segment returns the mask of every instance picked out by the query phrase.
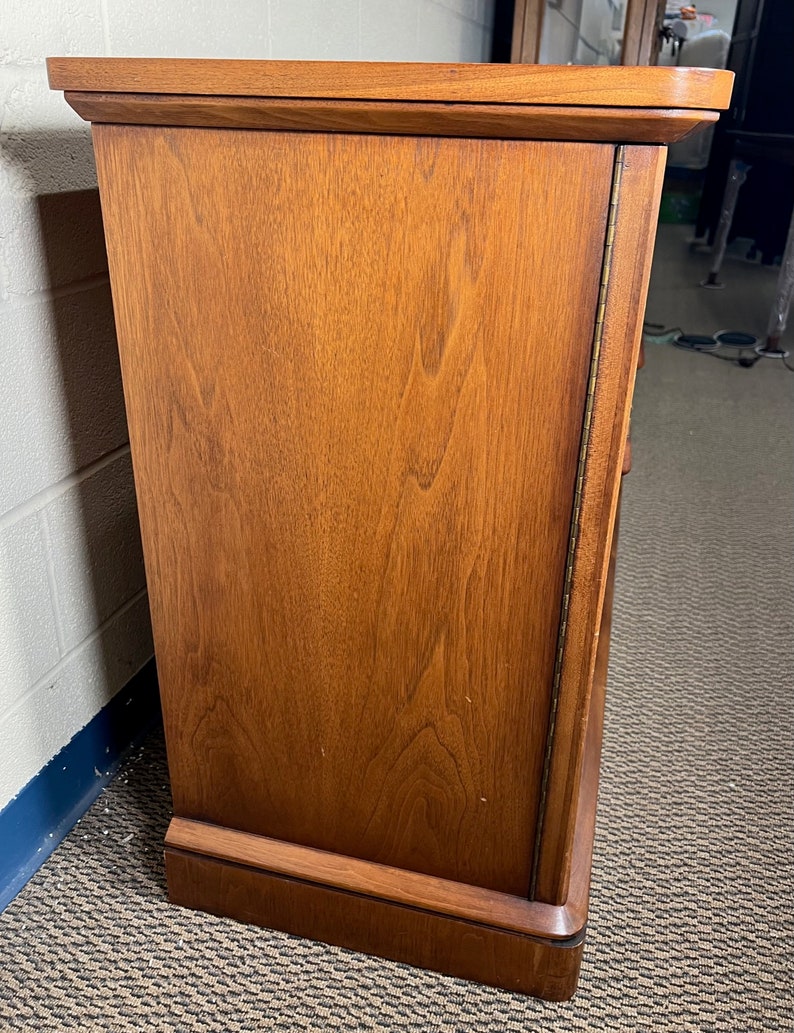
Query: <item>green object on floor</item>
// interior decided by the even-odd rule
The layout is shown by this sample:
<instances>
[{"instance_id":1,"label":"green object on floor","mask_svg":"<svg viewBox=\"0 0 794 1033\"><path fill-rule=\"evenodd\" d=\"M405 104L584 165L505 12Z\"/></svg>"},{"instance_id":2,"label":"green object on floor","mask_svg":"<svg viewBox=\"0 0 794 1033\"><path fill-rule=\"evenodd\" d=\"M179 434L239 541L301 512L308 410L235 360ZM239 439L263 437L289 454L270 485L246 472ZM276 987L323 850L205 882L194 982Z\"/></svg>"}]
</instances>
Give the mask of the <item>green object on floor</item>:
<instances>
[{"instance_id":1,"label":"green object on floor","mask_svg":"<svg viewBox=\"0 0 794 1033\"><path fill-rule=\"evenodd\" d=\"M676 191L663 193L660 208L659 222L663 224L696 224L700 201L700 195L697 193Z\"/></svg>"},{"instance_id":2,"label":"green object on floor","mask_svg":"<svg viewBox=\"0 0 794 1033\"><path fill-rule=\"evenodd\" d=\"M653 344L671 344L681 331L677 328L671 330L656 334L643 331L643 338L646 343Z\"/></svg>"}]
</instances>

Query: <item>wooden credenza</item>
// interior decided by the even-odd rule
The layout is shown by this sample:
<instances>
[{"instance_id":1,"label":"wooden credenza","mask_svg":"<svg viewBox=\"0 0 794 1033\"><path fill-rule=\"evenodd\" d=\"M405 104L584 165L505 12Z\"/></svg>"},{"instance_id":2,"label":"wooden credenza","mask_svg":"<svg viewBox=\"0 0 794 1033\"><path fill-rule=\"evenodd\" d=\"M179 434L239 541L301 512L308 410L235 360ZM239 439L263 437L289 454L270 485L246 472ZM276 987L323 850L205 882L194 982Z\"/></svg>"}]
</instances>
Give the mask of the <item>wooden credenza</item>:
<instances>
[{"instance_id":1,"label":"wooden credenza","mask_svg":"<svg viewBox=\"0 0 794 1033\"><path fill-rule=\"evenodd\" d=\"M628 418L666 144L715 119L730 97L730 73L677 69L82 59L52 59L49 81L93 127L176 812L165 841L169 895L177 903L548 998L565 999L576 987L586 921L608 638L608 574Z\"/></svg>"}]
</instances>

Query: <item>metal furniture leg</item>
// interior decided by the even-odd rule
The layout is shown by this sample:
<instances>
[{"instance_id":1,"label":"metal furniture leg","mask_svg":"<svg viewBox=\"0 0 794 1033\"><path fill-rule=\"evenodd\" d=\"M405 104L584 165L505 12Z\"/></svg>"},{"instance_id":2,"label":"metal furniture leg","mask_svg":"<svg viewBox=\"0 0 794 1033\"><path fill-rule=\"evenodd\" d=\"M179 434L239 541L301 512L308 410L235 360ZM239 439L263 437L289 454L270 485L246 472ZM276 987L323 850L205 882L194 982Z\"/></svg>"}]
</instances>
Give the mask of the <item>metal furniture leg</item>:
<instances>
[{"instance_id":1,"label":"metal furniture leg","mask_svg":"<svg viewBox=\"0 0 794 1033\"><path fill-rule=\"evenodd\" d=\"M733 219L740 189L745 181L751 166L738 159L734 158L731 162L722 204L722 208L714 243L712 265L707 278L700 283L702 287L714 289L723 289L725 285L717 280L724 257L728 236Z\"/></svg>"},{"instance_id":2,"label":"metal furniture leg","mask_svg":"<svg viewBox=\"0 0 794 1033\"><path fill-rule=\"evenodd\" d=\"M794 211L793 209L777 284L776 296L770 314L765 344L756 349L759 354L775 357L784 357L787 353L781 346L781 339L785 329L794 291Z\"/></svg>"}]
</instances>

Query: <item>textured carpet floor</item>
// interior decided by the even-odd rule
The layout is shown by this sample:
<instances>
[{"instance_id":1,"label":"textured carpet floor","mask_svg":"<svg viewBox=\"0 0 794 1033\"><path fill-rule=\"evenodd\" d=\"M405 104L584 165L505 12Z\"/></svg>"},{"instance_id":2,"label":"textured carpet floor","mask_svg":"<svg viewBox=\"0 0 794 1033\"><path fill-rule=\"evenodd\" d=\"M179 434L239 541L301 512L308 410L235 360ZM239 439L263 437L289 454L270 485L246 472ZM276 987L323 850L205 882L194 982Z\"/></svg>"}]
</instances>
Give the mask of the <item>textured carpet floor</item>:
<instances>
[{"instance_id":1,"label":"textured carpet floor","mask_svg":"<svg viewBox=\"0 0 794 1033\"><path fill-rule=\"evenodd\" d=\"M794 376L768 360L749 371L656 345L639 380L634 420L635 468L626 482L590 926L579 992L569 1004L551 1005L290 937L172 908L166 902L160 849L170 809L162 742L155 736L135 756L52 858L0 918L0 1030L48 1031L237 1030L523 1031L635 1030L790 1033L793 1025L794 875L792 868L794 742L792 736L793 654ZM670 322L681 318L667 309L648 316ZM674 233L662 245L678 247Z\"/></svg>"}]
</instances>

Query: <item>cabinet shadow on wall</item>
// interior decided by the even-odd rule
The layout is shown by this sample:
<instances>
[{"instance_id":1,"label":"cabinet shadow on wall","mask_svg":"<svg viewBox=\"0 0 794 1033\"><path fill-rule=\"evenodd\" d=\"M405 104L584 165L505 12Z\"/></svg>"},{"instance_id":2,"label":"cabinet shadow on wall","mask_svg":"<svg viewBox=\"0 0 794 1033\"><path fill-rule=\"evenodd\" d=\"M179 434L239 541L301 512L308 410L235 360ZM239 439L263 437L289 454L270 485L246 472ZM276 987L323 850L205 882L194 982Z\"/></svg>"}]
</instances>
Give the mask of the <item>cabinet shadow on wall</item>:
<instances>
[{"instance_id":1,"label":"cabinet shadow on wall","mask_svg":"<svg viewBox=\"0 0 794 1033\"><path fill-rule=\"evenodd\" d=\"M136 674L152 653L140 535L127 443L128 438L98 189L52 190L61 183L84 182L93 161L90 138L84 133L63 130L22 133L0 139L0 162L11 167L12 178L19 184L18 217L27 221L18 248L24 268L14 293L27 293L26 303L41 297L41 340L15 342L14 347L28 350L31 362L48 368L31 370L32 381L45 385L35 399L41 435L27 446L52 450L52 481L64 489L44 496L41 503L49 526L54 608L60 621L62 658L89 649L83 663L73 664L82 677L88 673L93 684L78 693L101 707ZM110 732L116 746L137 739L144 729L125 726L123 713ZM72 677L53 678L54 693L72 691ZM51 738L31 724L24 734ZM135 810L147 815L145 800ZM53 488L44 483L37 490Z\"/></svg>"},{"instance_id":2,"label":"cabinet shadow on wall","mask_svg":"<svg viewBox=\"0 0 794 1033\"><path fill-rule=\"evenodd\" d=\"M83 471L126 444L128 439L99 196L96 189L37 195L40 238L52 295L52 323L75 471ZM129 455L122 455L72 488L74 525L81 530L85 584L90 598L81 599L89 623L108 628L100 638L101 672L110 693L122 687L135 675L150 638L146 600L114 620L113 616L146 586ZM127 801L140 824L140 841L154 839L161 843L165 830L145 799ZM137 869L165 895L165 882L159 850L140 852ZM119 744L139 736L140 729L121 727L110 733ZM131 796L143 788L135 778L124 789Z\"/></svg>"}]
</instances>

